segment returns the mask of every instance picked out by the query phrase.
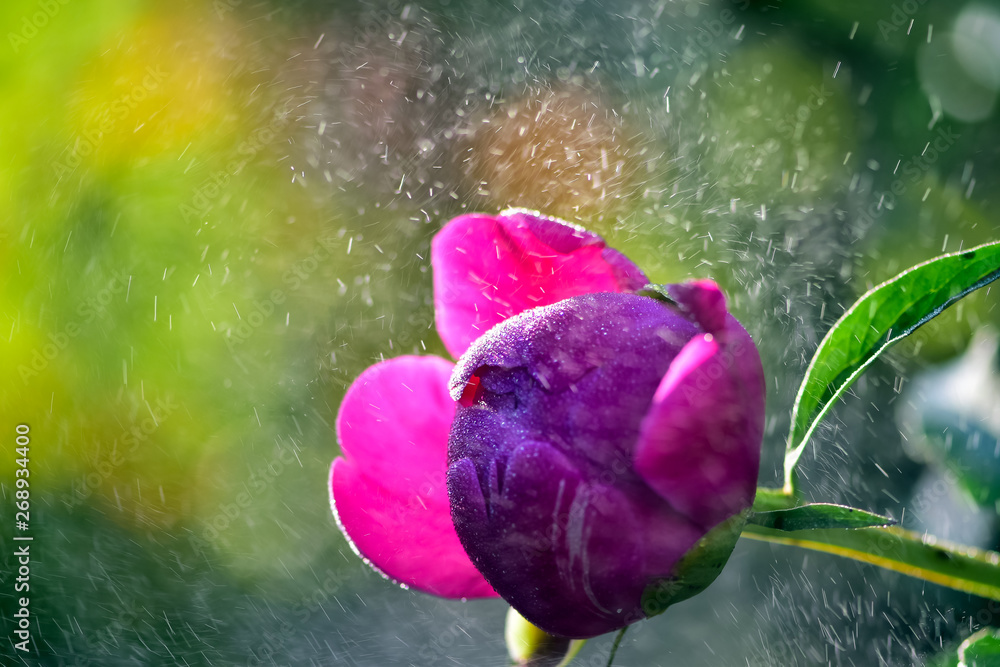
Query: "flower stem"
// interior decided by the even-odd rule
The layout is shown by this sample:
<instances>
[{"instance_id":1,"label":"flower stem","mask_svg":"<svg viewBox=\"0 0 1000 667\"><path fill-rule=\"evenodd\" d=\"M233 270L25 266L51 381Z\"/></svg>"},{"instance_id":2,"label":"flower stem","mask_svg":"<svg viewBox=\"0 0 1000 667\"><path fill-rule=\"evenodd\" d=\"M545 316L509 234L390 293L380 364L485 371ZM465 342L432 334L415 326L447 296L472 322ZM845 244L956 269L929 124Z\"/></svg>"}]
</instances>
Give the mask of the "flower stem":
<instances>
[{"instance_id":1,"label":"flower stem","mask_svg":"<svg viewBox=\"0 0 1000 667\"><path fill-rule=\"evenodd\" d=\"M624 626L617 634L610 651L608 660L607 667L611 667L619 647L628 628L628 626Z\"/></svg>"},{"instance_id":2,"label":"flower stem","mask_svg":"<svg viewBox=\"0 0 1000 667\"><path fill-rule=\"evenodd\" d=\"M755 512L761 512L792 508L801 504L796 495L788 493L783 489L778 489L763 487L758 487L752 509Z\"/></svg>"},{"instance_id":3,"label":"flower stem","mask_svg":"<svg viewBox=\"0 0 1000 667\"><path fill-rule=\"evenodd\" d=\"M1000 600L1000 553L946 542L929 535L923 535L895 527L848 529L803 530L787 532L748 523L741 536L757 540L800 547L846 557L975 595Z\"/></svg>"}]
</instances>

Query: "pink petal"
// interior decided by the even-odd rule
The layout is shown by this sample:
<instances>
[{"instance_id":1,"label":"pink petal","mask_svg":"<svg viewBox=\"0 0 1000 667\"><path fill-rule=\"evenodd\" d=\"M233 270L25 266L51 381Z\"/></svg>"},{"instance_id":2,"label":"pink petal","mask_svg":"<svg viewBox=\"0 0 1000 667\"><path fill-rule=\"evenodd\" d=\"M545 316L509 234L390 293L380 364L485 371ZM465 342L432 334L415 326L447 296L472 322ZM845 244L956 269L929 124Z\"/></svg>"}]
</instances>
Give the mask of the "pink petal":
<instances>
[{"instance_id":1,"label":"pink petal","mask_svg":"<svg viewBox=\"0 0 1000 667\"><path fill-rule=\"evenodd\" d=\"M337 433L343 455L334 461L330 479L332 506L341 528L357 552L392 579L429 593L450 598L496 596L461 546L452 521L446 485L448 435L455 408L446 388L454 365L437 357L406 356L375 364L359 376L347 391L337 418Z\"/></svg>"},{"instance_id":2,"label":"pink petal","mask_svg":"<svg viewBox=\"0 0 1000 667\"><path fill-rule=\"evenodd\" d=\"M500 322L522 311L588 293L636 291L648 283L646 276L621 253L607 246L603 237L566 222L521 209L509 209L496 217L480 214L463 215L450 221L435 237L432 244L436 321L439 334L452 356L459 357L475 339Z\"/></svg>"},{"instance_id":3,"label":"pink petal","mask_svg":"<svg viewBox=\"0 0 1000 667\"><path fill-rule=\"evenodd\" d=\"M668 293L678 304L706 333L716 334L722 332L726 326L728 313L724 295L716 283L710 280L702 279L679 284L672 284L667 287Z\"/></svg>"},{"instance_id":4,"label":"pink petal","mask_svg":"<svg viewBox=\"0 0 1000 667\"><path fill-rule=\"evenodd\" d=\"M724 330L698 336L689 341L672 363L657 389L649 412L643 421L635 454L635 469L650 486L676 509L708 529L734 514L750 506L755 494L763 429L765 388L759 355L750 337L734 318L727 316Z\"/></svg>"}]
</instances>

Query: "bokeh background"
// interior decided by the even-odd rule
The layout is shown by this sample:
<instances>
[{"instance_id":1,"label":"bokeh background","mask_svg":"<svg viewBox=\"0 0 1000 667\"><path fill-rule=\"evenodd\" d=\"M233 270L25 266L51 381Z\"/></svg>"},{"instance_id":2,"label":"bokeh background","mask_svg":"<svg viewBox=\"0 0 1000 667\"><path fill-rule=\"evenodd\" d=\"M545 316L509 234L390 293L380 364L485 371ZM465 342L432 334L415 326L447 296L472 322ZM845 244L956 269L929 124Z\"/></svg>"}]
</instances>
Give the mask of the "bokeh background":
<instances>
[{"instance_id":1,"label":"bokeh background","mask_svg":"<svg viewBox=\"0 0 1000 667\"><path fill-rule=\"evenodd\" d=\"M463 212L529 206L595 228L660 282L712 276L761 347L770 390L761 483L777 484L792 401L810 355L829 326L865 290L917 261L998 238L1000 5L979 0L807 1L379 0L373 2L249 0L8 0L0 5L0 431L1 662L13 665L505 665L502 602L443 601L396 587L368 570L341 537L329 510L326 486L338 405L350 380L374 361L404 353L445 354L433 326L429 241L444 221ZM875 366L822 429L803 468L808 498L846 502L900 518L909 527L988 548L998 547L998 389L991 324L1000 324L996 292L982 291L940 318ZM1000 624L1000 605L833 557L742 540L724 574L707 592L629 631L616 665L923 665L982 626ZM31 653L14 651L14 437L17 423L31 425ZM604 665L611 638L590 641L579 664Z\"/></svg>"}]
</instances>

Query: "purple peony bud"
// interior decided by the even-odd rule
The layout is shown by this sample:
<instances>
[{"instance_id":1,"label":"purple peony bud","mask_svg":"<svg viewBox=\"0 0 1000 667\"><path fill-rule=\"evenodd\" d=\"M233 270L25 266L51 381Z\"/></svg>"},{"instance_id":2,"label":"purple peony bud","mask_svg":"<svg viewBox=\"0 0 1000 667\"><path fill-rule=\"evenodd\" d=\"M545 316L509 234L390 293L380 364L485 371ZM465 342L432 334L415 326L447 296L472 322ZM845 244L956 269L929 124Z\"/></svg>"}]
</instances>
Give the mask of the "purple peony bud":
<instances>
[{"instance_id":1,"label":"purple peony bud","mask_svg":"<svg viewBox=\"0 0 1000 667\"><path fill-rule=\"evenodd\" d=\"M464 215L448 223L432 242L437 329L447 349L460 358L457 368L441 358L404 356L380 362L364 372L349 388L336 419L342 455L332 465L330 487L334 515L356 551L376 568L401 583L447 598L503 596L529 623L552 635L579 639L607 632L654 614L711 584L728 558L754 496L764 415L763 375L754 343L726 309L722 294L710 280L666 287L667 296L637 294L647 281L640 269L590 231L530 212L512 208L498 216Z\"/></svg>"},{"instance_id":2,"label":"purple peony bud","mask_svg":"<svg viewBox=\"0 0 1000 667\"><path fill-rule=\"evenodd\" d=\"M743 328L725 310L724 300L714 284L705 282L669 288L679 305L636 294L600 293L574 297L512 317L479 338L461 358L450 381L451 397L460 403L450 433L448 484L452 513L461 543L489 584L530 622L549 633L579 638L606 633L651 614L643 605L643 594L677 580L677 592L689 596L676 566L710 530L749 509L755 493L763 422L763 377L756 349ZM723 564L736 538L724 545Z\"/></svg>"}]
</instances>

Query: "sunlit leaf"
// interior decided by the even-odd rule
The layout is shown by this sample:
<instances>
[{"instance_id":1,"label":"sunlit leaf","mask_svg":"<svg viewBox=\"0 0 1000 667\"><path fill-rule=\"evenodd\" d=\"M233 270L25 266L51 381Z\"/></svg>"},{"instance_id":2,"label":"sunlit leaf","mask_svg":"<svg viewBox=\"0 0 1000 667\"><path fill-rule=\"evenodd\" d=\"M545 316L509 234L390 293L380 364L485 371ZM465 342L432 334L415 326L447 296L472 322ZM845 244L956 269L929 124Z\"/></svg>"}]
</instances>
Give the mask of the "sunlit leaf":
<instances>
[{"instance_id":1,"label":"sunlit leaf","mask_svg":"<svg viewBox=\"0 0 1000 667\"><path fill-rule=\"evenodd\" d=\"M880 528L862 528L855 530L805 530L792 533L747 523L741 536L757 540L800 547L850 558L965 592L1000 601L1000 553L953 544L896 527Z\"/></svg>"},{"instance_id":2,"label":"sunlit leaf","mask_svg":"<svg viewBox=\"0 0 1000 667\"><path fill-rule=\"evenodd\" d=\"M892 525L897 522L889 518L858 509L836 504L816 503L792 508L752 513L747 522L785 532L816 529L853 529Z\"/></svg>"},{"instance_id":3,"label":"sunlit leaf","mask_svg":"<svg viewBox=\"0 0 1000 667\"><path fill-rule=\"evenodd\" d=\"M959 646L958 653L960 664L966 667L1000 667L1000 629L994 628L985 628L972 635Z\"/></svg>"},{"instance_id":4,"label":"sunlit leaf","mask_svg":"<svg viewBox=\"0 0 1000 667\"><path fill-rule=\"evenodd\" d=\"M834 403L866 368L889 346L910 334L964 296L1000 277L1000 241L941 256L911 268L866 293L836 322L818 347L797 395L785 457L786 490L794 487L794 470L813 432Z\"/></svg>"}]
</instances>

